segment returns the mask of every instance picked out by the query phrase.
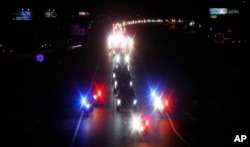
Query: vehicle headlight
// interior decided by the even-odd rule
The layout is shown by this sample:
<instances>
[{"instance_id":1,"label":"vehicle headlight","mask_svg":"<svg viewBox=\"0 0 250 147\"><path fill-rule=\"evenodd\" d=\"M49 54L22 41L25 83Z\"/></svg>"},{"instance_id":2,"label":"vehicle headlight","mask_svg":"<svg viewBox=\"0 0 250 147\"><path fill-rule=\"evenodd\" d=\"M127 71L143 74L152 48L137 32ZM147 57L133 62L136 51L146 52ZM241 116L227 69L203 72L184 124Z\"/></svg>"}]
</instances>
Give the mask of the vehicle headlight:
<instances>
[{"instance_id":1,"label":"vehicle headlight","mask_svg":"<svg viewBox=\"0 0 250 147\"><path fill-rule=\"evenodd\" d=\"M121 105L121 100L119 99L117 99L117 104L118 106Z\"/></svg>"},{"instance_id":2,"label":"vehicle headlight","mask_svg":"<svg viewBox=\"0 0 250 147\"><path fill-rule=\"evenodd\" d=\"M155 109L160 109L161 111L164 107L160 98L158 97L154 99L154 105Z\"/></svg>"},{"instance_id":3,"label":"vehicle headlight","mask_svg":"<svg viewBox=\"0 0 250 147\"><path fill-rule=\"evenodd\" d=\"M134 43L133 40L134 39L129 39L129 47L132 48Z\"/></svg>"},{"instance_id":4,"label":"vehicle headlight","mask_svg":"<svg viewBox=\"0 0 250 147\"><path fill-rule=\"evenodd\" d=\"M145 129L149 124L148 120L147 119L144 125L143 117L142 119L141 115L133 115L131 121L131 127L132 131L139 131L140 132L145 130Z\"/></svg>"},{"instance_id":5,"label":"vehicle headlight","mask_svg":"<svg viewBox=\"0 0 250 147\"><path fill-rule=\"evenodd\" d=\"M139 116L133 116L132 119L132 123L131 121L132 125L132 129L135 130L140 130L141 128L141 120Z\"/></svg>"},{"instance_id":6,"label":"vehicle headlight","mask_svg":"<svg viewBox=\"0 0 250 147\"><path fill-rule=\"evenodd\" d=\"M136 105L137 103L137 99L134 99L133 101L133 105Z\"/></svg>"},{"instance_id":7,"label":"vehicle headlight","mask_svg":"<svg viewBox=\"0 0 250 147\"><path fill-rule=\"evenodd\" d=\"M125 58L125 62L128 63L130 59L128 54L127 56L126 54Z\"/></svg>"},{"instance_id":8,"label":"vehicle headlight","mask_svg":"<svg viewBox=\"0 0 250 147\"><path fill-rule=\"evenodd\" d=\"M132 86L132 81L130 81L130 86Z\"/></svg>"},{"instance_id":9,"label":"vehicle headlight","mask_svg":"<svg viewBox=\"0 0 250 147\"><path fill-rule=\"evenodd\" d=\"M120 60L120 56L118 54L116 57L116 62L118 62L119 64Z\"/></svg>"}]
</instances>

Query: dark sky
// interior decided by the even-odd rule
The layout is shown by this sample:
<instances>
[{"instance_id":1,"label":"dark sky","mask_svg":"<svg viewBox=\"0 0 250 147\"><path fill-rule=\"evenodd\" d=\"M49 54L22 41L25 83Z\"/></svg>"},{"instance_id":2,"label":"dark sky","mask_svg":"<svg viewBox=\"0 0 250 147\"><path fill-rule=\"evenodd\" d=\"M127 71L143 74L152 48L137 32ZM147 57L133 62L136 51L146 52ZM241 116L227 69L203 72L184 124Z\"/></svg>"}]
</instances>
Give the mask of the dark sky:
<instances>
[{"instance_id":1,"label":"dark sky","mask_svg":"<svg viewBox=\"0 0 250 147\"><path fill-rule=\"evenodd\" d=\"M9 0L8 3L5 0L0 2L1 11L6 10L6 8L10 9L24 7L31 7L38 9L42 9L45 7L54 7L62 10L63 11L68 11L76 9L84 9L95 13L103 12L105 13L110 12L120 14L122 15L127 14L135 14L137 13L145 15L150 15L183 16L195 16L204 15L208 13L208 8L211 7L228 7L228 6L232 7L236 3L240 3L244 0L230 0L231 5L227 0L199 0L201 1L193 0L150 0L152 1L144 0Z\"/></svg>"},{"instance_id":2,"label":"dark sky","mask_svg":"<svg viewBox=\"0 0 250 147\"><path fill-rule=\"evenodd\" d=\"M38 7L46 5L50 5L62 7L66 8L67 7L76 7L74 6L89 8L97 10L100 9L113 8L122 9L143 9L158 10L160 6L160 9L173 9L171 10L178 9L188 7L193 7L197 3L196 0L154 0L150 1L146 0L9 0L8 3L5 1L1 1L2 5L7 5L10 7L20 6L25 5L34 5ZM204 3L204 1L203 1L199 3L197 4L199 5Z\"/></svg>"}]
</instances>

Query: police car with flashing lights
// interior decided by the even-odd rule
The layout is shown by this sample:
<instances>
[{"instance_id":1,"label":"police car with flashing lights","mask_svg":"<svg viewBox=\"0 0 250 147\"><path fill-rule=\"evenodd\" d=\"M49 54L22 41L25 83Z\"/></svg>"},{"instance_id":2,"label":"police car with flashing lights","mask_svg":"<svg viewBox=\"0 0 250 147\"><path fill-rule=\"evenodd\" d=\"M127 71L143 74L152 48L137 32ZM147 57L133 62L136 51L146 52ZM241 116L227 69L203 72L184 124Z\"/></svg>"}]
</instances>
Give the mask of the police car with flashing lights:
<instances>
[{"instance_id":1,"label":"police car with flashing lights","mask_svg":"<svg viewBox=\"0 0 250 147\"><path fill-rule=\"evenodd\" d=\"M142 136L140 135L145 135L149 134L150 130L149 131L150 127L149 119L144 116L143 114L133 113L131 116L130 122L131 134L139 135Z\"/></svg>"},{"instance_id":2,"label":"police car with flashing lights","mask_svg":"<svg viewBox=\"0 0 250 147\"><path fill-rule=\"evenodd\" d=\"M81 100L81 109L83 112L84 116L89 116L90 114L94 109L94 102L92 98L84 97L82 97Z\"/></svg>"},{"instance_id":3,"label":"police car with flashing lights","mask_svg":"<svg viewBox=\"0 0 250 147\"><path fill-rule=\"evenodd\" d=\"M153 106L154 110L158 113L161 118L167 117L166 116L166 115L169 111L169 99L167 99L161 96L154 94L153 94L152 98L153 102Z\"/></svg>"}]
</instances>

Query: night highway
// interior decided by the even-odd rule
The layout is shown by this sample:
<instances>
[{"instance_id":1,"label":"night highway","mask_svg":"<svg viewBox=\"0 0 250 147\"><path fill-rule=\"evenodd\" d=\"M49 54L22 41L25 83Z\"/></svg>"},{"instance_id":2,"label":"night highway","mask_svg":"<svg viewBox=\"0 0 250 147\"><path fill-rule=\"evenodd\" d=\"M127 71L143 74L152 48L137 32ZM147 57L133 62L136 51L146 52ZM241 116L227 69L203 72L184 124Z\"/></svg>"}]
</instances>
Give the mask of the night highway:
<instances>
[{"instance_id":1,"label":"night highway","mask_svg":"<svg viewBox=\"0 0 250 147\"><path fill-rule=\"evenodd\" d=\"M130 53L130 73L133 80L133 87L137 100L137 110L126 109L116 110L116 104L112 74L115 59L111 51L107 49L107 37L112 28L112 23L95 22L86 39L82 43L81 47L60 51L50 49L42 52L38 51L10 56L0 58L1 103L2 117L2 137L1 146L12 147L47 147L51 146L56 147L161 147L190 147L213 146L247 146L249 138L242 142L234 142L236 135L245 135L249 137L249 117L248 86L249 80L248 73L249 61L247 45L234 45L214 44L210 42L204 32L188 33L173 29L167 24L139 24L126 26L127 30L134 40L134 46ZM95 88L101 88L101 99L87 117L81 107L81 100L82 96L93 97ZM141 114L149 120L149 130L147 134L141 134L131 130L131 118L136 113ZM152 91L157 92L169 98L168 104L169 108L162 118L154 109L152 99ZM41 56L38 61L38 52Z\"/></svg>"}]
</instances>

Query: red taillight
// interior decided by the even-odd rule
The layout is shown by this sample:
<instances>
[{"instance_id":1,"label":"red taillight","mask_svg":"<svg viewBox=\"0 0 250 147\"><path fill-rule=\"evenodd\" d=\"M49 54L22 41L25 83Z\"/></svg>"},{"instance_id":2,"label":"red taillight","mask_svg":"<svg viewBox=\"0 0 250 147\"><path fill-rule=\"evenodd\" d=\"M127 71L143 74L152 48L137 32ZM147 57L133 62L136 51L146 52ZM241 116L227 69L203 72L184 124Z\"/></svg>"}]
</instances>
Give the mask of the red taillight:
<instances>
[{"instance_id":1,"label":"red taillight","mask_svg":"<svg viewBox=\"0 0 250 147\"><path fill-rule=\"evenodd\" d=\"M146 120L146 126L149 126L149 122L150 121Z\"/></svg>"}]
</instances>

